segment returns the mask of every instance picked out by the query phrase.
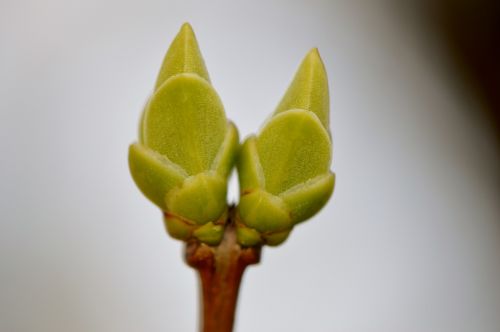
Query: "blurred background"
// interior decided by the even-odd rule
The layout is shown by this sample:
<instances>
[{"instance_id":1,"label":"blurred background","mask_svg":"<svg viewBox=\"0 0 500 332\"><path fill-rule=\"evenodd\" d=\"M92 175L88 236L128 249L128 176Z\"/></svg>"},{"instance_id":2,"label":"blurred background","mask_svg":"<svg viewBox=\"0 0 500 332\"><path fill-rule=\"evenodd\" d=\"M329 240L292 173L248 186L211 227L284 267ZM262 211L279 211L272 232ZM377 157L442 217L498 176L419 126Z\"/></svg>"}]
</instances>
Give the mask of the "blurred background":
<instances>
[{"instance_id":1,"label":"blurred background","mask_svg":"<svg viewBox=\"0 0 500 332\"><path fill-rule=\"evenodd\" d=\"M128 172L127 148L136 139L139 113L154 84L163 56L183 21L192 23L213 82L225 105L228 117L238 124L242 137L256 131L279 101L303 56L313 47L318 47L329 72L331 96L331 127L334 143L334 170L338 176L333 200L312 220L297 227L283 246L264 250L261 264L246 271L241 293L235 331L436 332L495 332L500 330L500 145L499 135L500 84L500 9L497 1L254 1L242 2L230 1L0 0L0 332L196 331L197 327L198 301L197 276L183 261L183 246L165 234L160 212L139 193ZM231 182L230 201L237 198L237 183Z\"/></svg>"}]
</instances>

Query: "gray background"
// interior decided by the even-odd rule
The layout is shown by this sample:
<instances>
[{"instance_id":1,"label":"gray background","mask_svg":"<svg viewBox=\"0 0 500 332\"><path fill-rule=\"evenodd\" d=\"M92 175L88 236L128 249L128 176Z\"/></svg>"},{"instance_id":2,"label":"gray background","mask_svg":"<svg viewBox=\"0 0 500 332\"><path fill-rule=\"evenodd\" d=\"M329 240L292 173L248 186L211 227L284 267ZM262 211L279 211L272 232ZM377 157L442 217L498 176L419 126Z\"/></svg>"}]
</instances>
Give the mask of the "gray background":
<instances>
[{"instance_id":1,"label":"gray background","mask_svg":"<svg viewBox=\"0 0 500 332\"><path fill-rule=\"evenodd\" d=\"M428 30L416 7L385 1L247 1L67 1L0 1L0 332L116 331L195 331L197 326L197 281L195 273L182 262L182 244L166 236L159 211L138 192L129 175L126 161L128 144L136 139L139 113L150 91L166 49L184 20L193 24L213 82L224 103L228 117L237 123L242 136L255 132L279 101L303 56L312 47L319 46L331 83L331 126L334 142L334 169L338 179L333 199L317 217L295 229L287 243L277 249L264 249L262 264L246 272L239 305L237 331L492 332L500 330L500 205L500 161L494 127L482 113L483 104L459 80L438 39ZM238 185L233 181L229 199L235 200Z\"/></svg>"}]
</instances>

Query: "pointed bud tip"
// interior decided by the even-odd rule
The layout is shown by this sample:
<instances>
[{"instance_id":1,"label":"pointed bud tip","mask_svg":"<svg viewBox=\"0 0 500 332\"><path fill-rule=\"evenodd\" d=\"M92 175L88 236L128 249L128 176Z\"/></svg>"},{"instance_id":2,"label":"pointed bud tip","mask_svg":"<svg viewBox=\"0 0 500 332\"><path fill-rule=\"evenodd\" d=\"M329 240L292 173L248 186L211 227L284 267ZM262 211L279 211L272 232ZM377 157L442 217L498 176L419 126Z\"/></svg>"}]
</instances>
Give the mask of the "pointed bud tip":
<instances>
[{"instance_id":1,"label":"pointed bud tip","mask_svg":"<svg viewBox=\"0 0 500 332\"><path fill-rule=\"evenodd\" d=\"M318 62L321 64L323 64L323 62L318 49L319 48L315 47L308 52L304 59L304 63L309 62Z\"/></svg>"},{"instance_id":2,"label":"pointed bud tip","mask_svg":"<svg viewBox=\"0 0 500 332\"><path fill-rule=\"evenodd\" d=\"M166 81L172 76L183 73L193 73L210 82L209 76L203 59L199 47L195 34L190 24L186 22L182 24L181 28L170 45L159 72L155 86L155 91Z\"/></svg>"},{"instance_id":3,"label":"pointed bud tip","mask_svg":"<svg viewBox=\"0 0 500 332\"><path fill-rule=\"evenodd\" d=\"M293 79L281 101L278 105L274 114L276 114L293 109L302 109L310 111L316 114L325 127L328 128L329 122L329 106L328 83L326 68L321 58L317 48L312 48L303 59Z\"/></svg>"},{"instance_id":4,"label":"pointed bud tip","mask_svg":"<svg viewBox=\"0 0 500 332\"><path fill-rule=\"evenodd\" d=\"M184 22L186 23L183 23L179 31L179 34L185 34L194 35L194 31L190 23L188 22Z\"/></svg>"},{"instance_id":5,"label":"pointed bud tip","mask_svg":"<svg viewBox=\"0 0 500 332\"><path fill-rule=\"evenodd\" d=\"M314 54L318 56L319 56L319 49L316 47L312 48L308 53L309 55Z\"/></svg>"}]
</instances>

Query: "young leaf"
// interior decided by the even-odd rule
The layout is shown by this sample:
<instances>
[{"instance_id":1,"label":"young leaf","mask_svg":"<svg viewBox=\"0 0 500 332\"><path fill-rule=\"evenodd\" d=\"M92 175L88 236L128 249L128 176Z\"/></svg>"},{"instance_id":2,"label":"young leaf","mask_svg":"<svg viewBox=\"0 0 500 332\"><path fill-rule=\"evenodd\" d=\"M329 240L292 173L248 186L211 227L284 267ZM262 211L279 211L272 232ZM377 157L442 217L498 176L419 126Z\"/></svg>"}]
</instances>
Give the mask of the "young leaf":
<instances>
[{"instance_id":1,"label":"young leaf","mask_svg":"<svg viewBox=\"0 0 500 332\"><path fill-rule=\"evenodd\" d=\"M277 195L300 183L328 172L331 159L331 145L329 135L314 113L304 110L294 109L275 115L263 128L257 138L257 150L265 180L265 189L269 192Z\"/></svg>"},{"instance_id":2,"label":"young leaf","mask_svg":"<svg viewBox=\"0 0 500 332\"><path fill-rule=\"evenodd\" d=\"M229 176L234 165L236 157L238 152L239 144L239 135L236 126L231 122L229 122L225 137L213 162L210 169L215 171L223 177L226 178Z\"/></svg>"},{"instance_id":3,"label":"young leaf","mask_svg":"<svg viewBox=\"0 0 500 332\"><path fill-rule=\"evenodd\" d=\"M329 131L329 94L328 81L325 67L322 61L317 48L313 48L305 57L295 75L293 80L290 85L275 111L276 114L292 109L304 109L312 112L316 114L327 131Z\"/></svg>"},{"instance_id":4,"label":"young leaf","mask_svg":"<svg viewBox=\"0 0 500 332\"><path fill-rule=\"evenodd\" d=\"M213 172L203 172L185 179L182 184L168 191L165 198L166 202L167 211L187 219L199 225L212 221L216 221L224 211L226 207L226 202L227 184L224 178Z\"/></svg>"},{"instance_id":5,"label":"young leaf","mask_svg":"<svg viewBox=\"0 0 500 332\"><path fill-rule=\"evenodd\" d=\"M314 215L324 206L331 196L333 192L335 180L335 175L331 172L317 177L293 187L285 192L281 193L279 196L290 210L290 215L293 222L297 223L308 219Z\"/></svg>"},{"instance_id":6,"label":"young leaf","mask_svg":"<svg viewBox=\"0 0 500 332\"><path fill-rule=\"evenodd\" d=\"M216 92L208 82L193 74L178 74L164 83L151 98L144 117L143 137L145 145L161 154L165 155L173 162L179 165L192 175L209 169L224 139L228 125L222 104Z\"/></svg>"},{"instance_id":7,"label":"young leaf","mask_svg":"<svg viewBox=\"0 0 500 332\"><path fill-rule=\"evenodd\" d=\"M134 180L143 193L164 211L167 231L175 238L187 241L194 237L203 242L212 245L221 240L223 229L220 221L227 209L226 199L227 179L233 166L239 146L238 133L235 126L226 119L223 106L218 95L210 83L209 77L194 34L189 24L184 24L168 50L159 73L153 94L149 99L142 114L139 132L139 142L130 146L129 159L130 169Z\"/></svg>"},{"instance_id":8,"label":"young leaf","mask_svg":"<svg viewBox=\"0 0 500 332\"><path fill-rule=\"evenodd\" d=\"M241 196L238 208L241 217L244 224L260 232L269 232L282 231L291 228L293 224L290 217L288 209L282 199L263 190L258 189Z\"/></svg>"},{"instance_id":9,"label":"young leaf","mask_svg":"<svg viewBox=\"0 0 500 332\"><path fill-rule=\"evenodd\" d=\"M237 163L240 182L241 198L238 206L239 220L237 236L242 245L255 245L259 243L265 243L269 245L277 245L285 241L294 225L313 216L324 206L332 194L335 176L329 170L332 157L332 146L329 131L329 108L328 85L325 69L317 50L313 49L303 61L285 95L271 118L266 122L258 135L249 137L243 144Z\"/></svg>"},{"instance_id":10,"label":"young leaf","mask_svg":"<svg viewBox=\"0 0 500 332\"><path fill-rule=\"evenodd\" d=\"M129 165L132 176L135 182L144 195L163 210L166 210L165 200L165 196L167 192L184 181L188 175L183 169L173 163L164 156L157 153L139 144L132 144L129 149Z\"/></svg>"},{"instance_id":11,"label":"young leaf","mask_svg":"<svg viewBox=\"0 0 500 332\"><path fill-rule=\"evenodd\" d=\"M264 188L265 184L264 174L260 163L256 145L256 140L255 136L250 136L244 142L240 150L237 163L240 188L242 196L249 191L259 188Z\"/></svg>"},{"instance_id":12,"label":"young leaf","mask_svg":"<svg viewBox=\"0 0 500 332\"><path fill-rule=\"evenodd\" d=\"M172 76L182 73L193 73L210 82L209 76L196 39L195 35L191 26L189 23L184 23L179 32L171 44L163 61L155 86L155 91L166 81Z\"/></svg>"}]
</instances>

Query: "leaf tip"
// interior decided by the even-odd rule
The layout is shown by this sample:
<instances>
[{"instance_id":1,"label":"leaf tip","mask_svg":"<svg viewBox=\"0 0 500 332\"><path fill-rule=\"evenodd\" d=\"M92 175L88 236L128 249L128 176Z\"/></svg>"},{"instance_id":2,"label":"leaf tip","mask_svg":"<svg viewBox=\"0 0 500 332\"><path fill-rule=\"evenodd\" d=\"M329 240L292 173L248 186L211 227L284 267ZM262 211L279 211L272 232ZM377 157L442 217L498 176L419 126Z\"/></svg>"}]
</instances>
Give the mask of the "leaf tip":
<instances>
[{"instance_id":1,"label":"leaf tip","mask_svg":"<svg viewBox=\"0 0 500 332\"><path fill-rule=\"evenodd\" d=\"M171 44L164 59L156 82L155 89L156 90L167 80L174 75L184 73L192 73L197 75L210 82L210 79L193 29L191 25L186 22L181 27Z\"/></svg>"},{"instance_id":2,"label":"leaf tip","mask_svg":"<svg viewBox=\"0 0 500 332\"><path fill-rule=\"evenodd\" d=\"M310 50L303 59L292 81L277 108L275 114L294 109L303 109L315 113L327 129L329 125L329 94L328 81L325 67L320 55L318 48L315 47Z\"/></svg>"},{"instance_id":3,"label":"leaf tip","mask_svg":"<svg viewBox=\"0 0 500 332\"><path fill-rule=\"evenodd\" d=\"M185 34L189 34L194 36L194 31L190 23L188 22L184 22L181 27L179 32Z\"/></svg>"}]
</instances>

